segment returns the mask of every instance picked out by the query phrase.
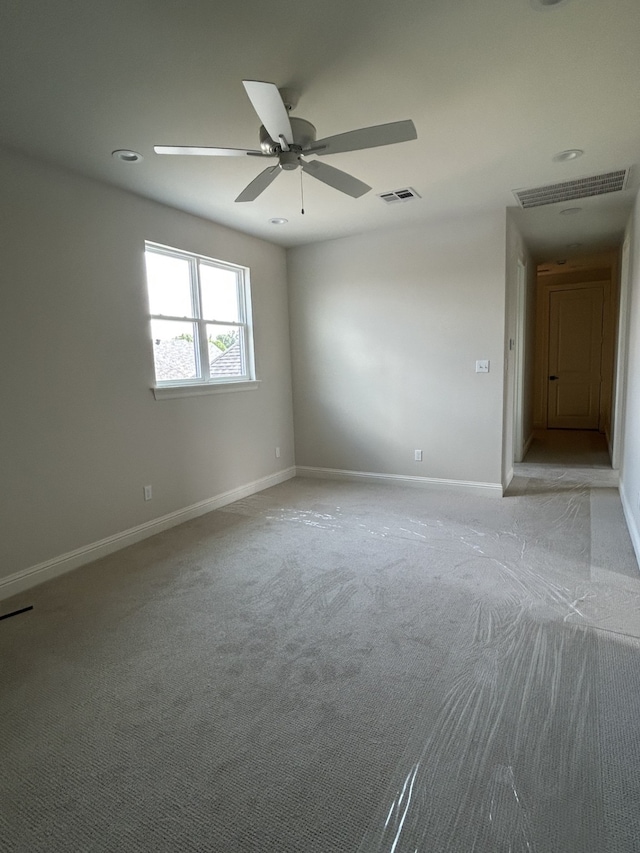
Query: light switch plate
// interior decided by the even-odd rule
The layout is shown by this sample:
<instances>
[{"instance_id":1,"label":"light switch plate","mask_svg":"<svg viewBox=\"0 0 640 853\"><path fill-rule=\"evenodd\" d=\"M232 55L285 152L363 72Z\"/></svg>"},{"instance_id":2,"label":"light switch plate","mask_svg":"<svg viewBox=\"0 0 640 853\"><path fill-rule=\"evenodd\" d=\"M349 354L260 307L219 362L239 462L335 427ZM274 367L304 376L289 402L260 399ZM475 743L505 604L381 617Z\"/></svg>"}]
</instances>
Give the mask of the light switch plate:
<instances>
[{"instance_id":1,"label":"light switch plate","mask_svg":"<svg viewBox=\"0 0 640 853\"><path fill-rule=\"evenodd\" d=\"M488 360L476 360L476 373L488 373L489 369L490 361Z\"/></svg>"}]
</instances>

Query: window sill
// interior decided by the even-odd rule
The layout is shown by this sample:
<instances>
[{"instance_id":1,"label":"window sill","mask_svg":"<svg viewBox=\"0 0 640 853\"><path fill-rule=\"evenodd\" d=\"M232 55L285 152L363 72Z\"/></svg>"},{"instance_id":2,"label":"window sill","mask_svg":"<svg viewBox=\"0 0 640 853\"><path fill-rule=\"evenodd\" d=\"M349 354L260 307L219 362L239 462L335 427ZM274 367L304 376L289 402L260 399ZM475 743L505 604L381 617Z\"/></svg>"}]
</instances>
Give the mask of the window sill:
<instances>
[{"instance_id":1,"label":"window sill","mask_svg":"<svg viewBox=\"0 0 640 853\"><path fill-rule=\"evenodd\" d=\"M256 390L260 384L260 380L251 380L246 381L223 383L208 383L184 385L153 387L152 390L156 400L170 399L183 397Z\"/></svg>"}]
</instances>

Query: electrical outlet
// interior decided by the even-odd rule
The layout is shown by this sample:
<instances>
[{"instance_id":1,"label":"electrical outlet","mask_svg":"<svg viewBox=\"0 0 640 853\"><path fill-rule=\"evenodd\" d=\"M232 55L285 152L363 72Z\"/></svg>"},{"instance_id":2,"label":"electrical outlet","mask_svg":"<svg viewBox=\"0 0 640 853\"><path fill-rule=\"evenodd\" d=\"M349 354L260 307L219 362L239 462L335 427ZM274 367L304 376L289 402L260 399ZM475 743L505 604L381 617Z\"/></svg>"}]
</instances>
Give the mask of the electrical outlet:
<instances>
[{"instance_id":1,"label":"electrical outlet","mask_svg":"<svg viewBox=\"0 0 640 853\"><path fill-rule=\"evenodd\" d=\"M414 452L414 460L418 462L422 462L423 460L423 451L417 448Z\"/></svg>"},{"instance_id":2,"label":"electrical outlet","mask_svg":"<svg viewBox=\"0 0 640 853\"><path fill-rule=\"evenodd\" d=\"M276 458L280 458L281 453L280 452L280 447L276 447L275 450L275 456Z\"/></svg>"},{"instance_id":3,"label":"electrical outlet","mask_svg":"<svg viewBox=\"0 0 640 853\"><path fill-rule=\"evenodd\" d=\"M144 500L149 502L152 498L152 487L151 485L147 485L143 487L144 493Z\"/></svg>"},{"instance_id":4,"label":"electrical outlet","mask_svg":"<svg viewBox=\"0 0 640 853\"><path fill-rule=\"evenodd\" d=\"M489 373L490 361L486 359L476 360L476 373Z\"/></svg>"}]
</instances>

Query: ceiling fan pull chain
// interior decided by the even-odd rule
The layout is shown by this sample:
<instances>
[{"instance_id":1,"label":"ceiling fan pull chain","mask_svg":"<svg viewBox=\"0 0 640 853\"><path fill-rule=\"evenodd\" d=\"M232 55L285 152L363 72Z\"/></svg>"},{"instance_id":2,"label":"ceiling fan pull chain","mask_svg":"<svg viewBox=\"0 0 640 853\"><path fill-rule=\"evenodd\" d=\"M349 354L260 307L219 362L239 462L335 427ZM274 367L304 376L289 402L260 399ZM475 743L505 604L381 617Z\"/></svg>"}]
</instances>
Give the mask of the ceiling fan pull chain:
<instances>
[{"instance_id":1,"label":"ceiling fan pull chain","mask_svg":"<svg viewBox=\"0 0 640 853\"><path fill-rule=\"evenodd\" d=\"M303 184L303 173L301 169L300 171L300 178L301 200L301 214L303 215L305 214L304 205Z\"/></svg>"}]
</instances>

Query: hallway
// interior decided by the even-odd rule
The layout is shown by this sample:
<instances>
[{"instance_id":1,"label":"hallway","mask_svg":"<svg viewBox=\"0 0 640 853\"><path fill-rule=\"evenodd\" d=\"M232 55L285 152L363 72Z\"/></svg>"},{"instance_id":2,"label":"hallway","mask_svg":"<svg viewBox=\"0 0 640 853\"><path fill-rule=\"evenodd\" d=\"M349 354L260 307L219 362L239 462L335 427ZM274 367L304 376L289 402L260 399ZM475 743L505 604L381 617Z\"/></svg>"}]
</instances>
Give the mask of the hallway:
<instances>
[{"instance_id":1,"label":"hallway","mask_svg":"<svg viewBox=\"0 0 640 853\"><path fill-rule=\"evenodd\" d=\"M611 463L605 435L595 430L538 429L534 431L534 437L522 464L561 465L569 467L586 467L611 469Z\"/></svg>"}]
</instances>

